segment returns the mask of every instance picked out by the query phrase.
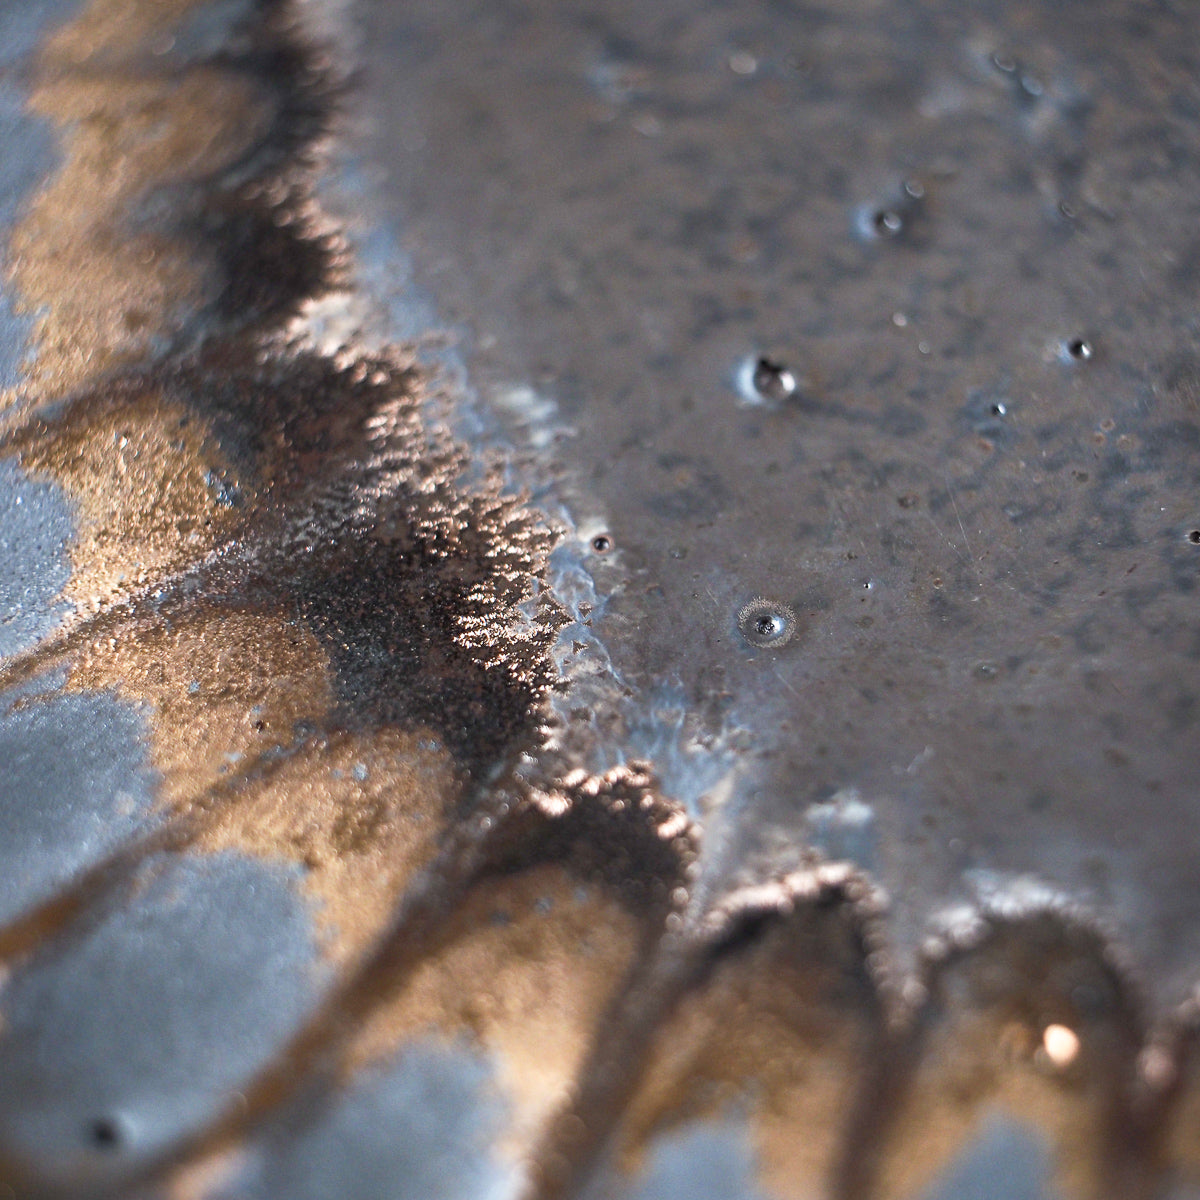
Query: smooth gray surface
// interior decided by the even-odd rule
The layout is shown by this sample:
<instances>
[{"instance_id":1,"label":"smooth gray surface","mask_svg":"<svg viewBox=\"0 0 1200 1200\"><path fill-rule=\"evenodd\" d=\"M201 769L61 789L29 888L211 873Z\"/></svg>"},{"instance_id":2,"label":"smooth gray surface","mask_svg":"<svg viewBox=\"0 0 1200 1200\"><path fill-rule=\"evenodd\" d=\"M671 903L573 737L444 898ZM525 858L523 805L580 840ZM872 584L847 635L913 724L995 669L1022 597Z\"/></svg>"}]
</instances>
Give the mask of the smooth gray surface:
<instances>
[{"instance_id":1,"label":"smooth gray surface","mask_svg":"<svg viewBox=\"0 0 1200 1200\"><path fill-rule=\"evenodd\" d=\"M53 163L55 142L49 123L29 111L26 105L27 72L40 39L53 22L66 20L77 8L79 0L11 0L0 9L0 140L4 146L4 168L0 175L0 247L6 248L9 232L29 194L45 179ZM16 311L5 268L0 280L0 388L9 388L20 382L22 362L31 348L29 343L36 321L36 314ZM0 249L0 263L7 265L7 258ZM0 495L6 490L0 479Z\"/></svg>"},{"instance_id":2,"label":"smooth gray surface","mask_svg":"<svg viewBox=\"0 0 1200 1200\"><path fill-rule=\"evenodd\" d=\"M763 1195L755 1180L755 1165L744 1131L729 1123L695 1123L663 1137L655 1144L644 1172L627 1191L607 1193L628 1200L720 1200L759 1200Z\"/></svg>"},{"instance_id":3,"label":"smooth gray surface","mask_svg":"<svg viewBox=\"0 0 1200 1200\"><path fill-rule=\"evenodd\" d=\"M1200 1200L1200 1186L1193 1184L1177 1182L1164 1193L1163 1200Z\"/></svg>"},{"instance_id":4,"label":"smooth gray surface","mask_svg":"<svg viewBox=\"0 0 1200 1200\"><path fill-rule=\"evenodd\" d=\"M0 921L9 922L53 896L83 869L99 861L151 822L150 811L154 794L154 776L145 759L143 719L133 706L105 694L61 694L22 697L0 716Z\"/></svg>"},{"instance_id":5,"label":"smooth gray surface","mask_svg":"<svg viewBox=\"0 0 1200 1200\"><path fill-rule=\"evenodd\" d=\"M516 1194L517 1175L512 1164L505 1164L498 1146L505 1129L504 1108L492 1087L489 1065L468 1047L429 1042L409 1044L392 1066L363 1073L346 1092L273 1148L269 1142L255 1153L262 1160L225 1196L270 1200L281 1197L297 1200L496 1200Z\"/></svg>"},{"instance_id":6,"label":"smooth gray surface","mask_svg":"<svg viewBox=\"0 0 1200 1200\"><path fill-rule=\"evenodd\" d=\"M1049 1147L1032 1129L1005 1117L993 1117L986 1120L973 1141L958 1157L931 1191L927 1193L925 1200L1053 1200L1060 1194L1049 1186L1051 1167Z\"/></svg>"},{"instance_id":7,"label":"smooth gray surface","mask_svg":"<svg viewBox=\"0 0 1200 1200\"><path fill-rule=\"evenodd\" d=\"M319 978L310 912L294 888L295 872L228 853L203 858L148 860L131 893L119 892L86 923L48 947L12 977L0 996L4 1022L0 1046L0 1150L35 1170L38 1177L61 1187L121 1174L229 1106L240 1083L265 1064L308 1010Z\"/></svg>"},{"instance_id":8,"label":"smooth gray surface","mask_svg":"<svg viewBox=\"0 0 1200 1200\"><path fill-rule=\"evenodd\" d=\"M31 479L12 458L0 459L0 658L28 649L60 622L71 606L57 599L70 577L69 542L75 528L69 503L60 488L50 482Z\"/></svg>"},{"instance_id":9,"label":"smooth gray surface","mask_svg":"<svg viewBox=\"0 0 1200 1200\"><path fill-rule=\"evenodd\" d=\"M1200 967L1196 742L1200 710L1200 549L1187 539L1200 525L1200 361L1196 318L1200 30L1187 7L1109 3L944 5L784 3L626 5L414 2L361 4L364 104L376 126L346 151L376 164L380 180L358 209L359 224L381 224L457 341L448 361L527 459L540 502L573 520L577 534L557 558L556 593L594 606L562 639L570 752L597 766L648 753L669 793L709 812L708 883L721 888L758 854L798 854L810 807L852 787L872 813L875 873L895 902L891 928L902 958L942 906L972 899L971 872L1026 877L1099 913L1136 948L1161 1003L1182 998ZM754 649L737 633L736 614L756 594L794 607L800 628L780 651ZM761 353L788 365L800 384L793 400L748 405L738 375ZM874 215L899 215L897 236L876 234ZM595 533L611 536L611 553L591 553Z\"/></svg>"}]
</instances>

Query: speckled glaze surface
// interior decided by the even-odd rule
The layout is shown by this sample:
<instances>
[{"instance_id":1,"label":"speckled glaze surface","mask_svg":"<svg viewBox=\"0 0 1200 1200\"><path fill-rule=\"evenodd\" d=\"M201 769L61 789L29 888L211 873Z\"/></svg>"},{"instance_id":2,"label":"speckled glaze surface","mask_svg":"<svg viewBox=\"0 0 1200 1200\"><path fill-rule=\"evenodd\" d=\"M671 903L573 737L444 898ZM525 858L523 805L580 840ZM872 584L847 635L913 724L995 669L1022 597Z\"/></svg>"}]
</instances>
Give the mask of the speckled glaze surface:
<instances>
[{"instance_id":1,"label":"speckled glaze surface","mask_svg":"<svg viewBox=\"0 0 1200 1200\"><path fill-rule=\"evenodd\" d=\"M20 1197L197 1200L452 1197L905 1200L1184 1200L1200 1186L1200 886L1200 608L1200 14L1170 0L547 3L452 0L0 0L0 235L0 1160L0 1192Z\"/></svg>"}]
</instances>

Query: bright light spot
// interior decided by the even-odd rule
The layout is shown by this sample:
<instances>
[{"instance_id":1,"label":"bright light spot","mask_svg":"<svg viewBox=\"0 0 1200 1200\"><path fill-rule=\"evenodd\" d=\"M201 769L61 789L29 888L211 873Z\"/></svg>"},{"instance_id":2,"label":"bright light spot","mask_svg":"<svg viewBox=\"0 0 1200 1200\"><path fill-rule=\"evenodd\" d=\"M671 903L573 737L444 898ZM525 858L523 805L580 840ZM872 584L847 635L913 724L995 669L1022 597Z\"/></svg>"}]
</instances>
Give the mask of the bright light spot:
<instances>
[{"instance_id":1,"label":"bright light spot","mask_svg":"<svg viewBox=\"0 0 1200 1200\"><path fill-rule=\"evenodd\" d=\"M1047 1057L1055 1067L1066 1068L1075 1060L1079 1052L1080 1044L1078 1036L1068 1027L1058 1024L1050 1024L1043 1031L1042 1047Z\"/></svg>"}]
</instances>

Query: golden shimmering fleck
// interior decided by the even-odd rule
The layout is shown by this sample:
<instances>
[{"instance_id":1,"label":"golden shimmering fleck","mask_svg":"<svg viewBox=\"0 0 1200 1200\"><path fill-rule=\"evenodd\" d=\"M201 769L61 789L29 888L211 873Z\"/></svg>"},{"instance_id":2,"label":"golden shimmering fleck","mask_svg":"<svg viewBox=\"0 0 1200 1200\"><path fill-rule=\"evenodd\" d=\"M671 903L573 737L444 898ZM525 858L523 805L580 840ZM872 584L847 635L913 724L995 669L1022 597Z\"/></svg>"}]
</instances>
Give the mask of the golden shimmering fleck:
<instances>
[{"instance_id":1,"label":"golden shimmering fleck","mask_svg":"<svg viewBox=\"0 0 1200 1200\"><path fill-rule=\"evenodd\" d=\"M199 560L237 529L244 516L227 498L233 480L202 422L181 406L163 401L153 388L135 391L119 404L98 406L94 412L75 412L70 419L20 437L16 444L23 469L49 478L66 492L77 511L77 536L70 549L73 573L64 594L86 614L133 590Z\"/></svg>"},{"instance_id":2,"label":"golden shimmering fleck","mask_svg":"<svg viewBox=\"0 0 1200 1200\"><path fill-rule=\"evenodd\" d=\"M304 888L314 899L327 953L336 961L351 959L370 946L383 929L414 872L433 857L457 788L453 765L442 746L425 733L385 729L366 734L338 734L310 742L263 779L251 782L218 811L197 843L205 850L235 849L255 855L301 862L307 869Z\"/></svg>"},{"instance_id":3,"label":"golden shimmering fleck","mask_svg":"<svg viewBox=\"0 0 1200 1200\"><path fill-rule=\"evenodd\" d=\"M38 315L36 358L20 391L43 400L63 394L120 365L146 356L213 298L221 284L202 242L163 214L178 216L176 204L145 205L154 190L201 180L234 162L261 135L269 115L261 92L247 75L208 64L183 65L155 53L175 21L197 5L196 0L94 0L80 16L53 35L40 54L31 93L30 108L58 127L62 165L36 196L10 238L11 280L24 310Z\"/></svg>"},{"instance_id":4,"label":"golden shimmering fleck","mask_svg":"<svg viewBox=\"0 0 1200 1200\"><path fill-rule=\"evenodd\" d=\"M526 1146L568 1097L590 1049L601 1014L632 966L639 938L638 924L629 911L600 885L583 883L558 866L544 866L478 884L453 912L439 948L419 965L401 994L369 1018L356 1056L359 1063L386 1056L407 1041L432 1035L452 1039L465 1035L494 1057L500 1086L513 1104L512 1145Z\"/></svg>"},{"instance_id":5,"label":"golden shimmering fleck","mask_svg":"<svg viewBox=\"0 0 1200 1200\"><path fill-rule=\"evenodd\" d=\"M1049 1063L1055 1068L1063 1070L1071 1066L1077 1057L1080 1049L1079 1037L1072 1030L1062 1024L1052 1023L1043 1030L1041 1048Z\"/></svg>"},{"instance_id":6,"label":"golden shimmering fleck","mask_svg":"<svg viewBox=\"0 0 1200 1200\"><path fill-rule=\"evenodd\" d=\"M294 742L296 722L322 720L333 700L328 659L305 624L275 611L206 608L203 612L135 624L89 645L72 667L67 683L70 688L113 691L142 705L147 713L154 765L161 777L159 793L162 802L179 812L268 750Z\"/></svg>"}]
</instances>

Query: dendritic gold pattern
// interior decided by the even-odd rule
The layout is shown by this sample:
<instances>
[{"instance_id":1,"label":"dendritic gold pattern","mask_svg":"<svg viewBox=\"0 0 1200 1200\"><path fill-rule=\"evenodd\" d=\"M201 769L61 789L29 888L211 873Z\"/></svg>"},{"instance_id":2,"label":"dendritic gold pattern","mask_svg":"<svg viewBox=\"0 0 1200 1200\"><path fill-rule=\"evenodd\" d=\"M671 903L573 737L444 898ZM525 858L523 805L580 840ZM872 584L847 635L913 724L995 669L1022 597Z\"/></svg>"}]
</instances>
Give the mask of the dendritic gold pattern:
<instances>
[{"instance_id":1,"label":"dendritic gold pattern","mask_svg":"<svg viewBox=\"0 0 1200 1200\"><path fill-rule=\"evenodd\" d=\"M312 187L345 81L287 2L247 4L229 45L190 61L162 52L203 0L94 0L45 42L34 68L30 106L60 129L62 159L12 236L10 282L37 322L35 364L5 399L0 455L67 496L76 520L62 626L0 665L12 712L34 711L47 695L114 696L143 719L154 806L136 834L66 878L0 928L0 952L12 981L115 904L119 911L167 861L215 862L228 855L285 865L317 928L313 1003L244 1078L158 1143L96 1123L90 1155L25 1153L0 1130L0 1187L17 1196L258 1196L237 1174L246 1146L269 1143L416 1043L467 1046L487 1056L507 1115L494 1147L528 1197L635 1192L663 1141L696 1123L744 1129L762 1196L897 1200L925 1196L990 1112L1032 1124L1049 1142L1061 1196L1152 1198L1167 1169L1198 1174L1194 1013L1151 1030L1122 959L1090 917L1061 908L985 912L937 946L907 981L890 970L879 890L859 871L812 856L803 870L763 872L716 896L697 885L703 831L640 761L594 775L573 765L547 699L565 688L550 651L565 619L546 582L546 561L561 531L485 469L471 475L424 375L405 350L319 349L289 336L302 305L346 284L348 248L316 207Z\"/></svg>"}]
</instances>

